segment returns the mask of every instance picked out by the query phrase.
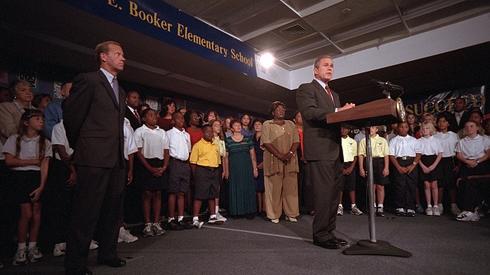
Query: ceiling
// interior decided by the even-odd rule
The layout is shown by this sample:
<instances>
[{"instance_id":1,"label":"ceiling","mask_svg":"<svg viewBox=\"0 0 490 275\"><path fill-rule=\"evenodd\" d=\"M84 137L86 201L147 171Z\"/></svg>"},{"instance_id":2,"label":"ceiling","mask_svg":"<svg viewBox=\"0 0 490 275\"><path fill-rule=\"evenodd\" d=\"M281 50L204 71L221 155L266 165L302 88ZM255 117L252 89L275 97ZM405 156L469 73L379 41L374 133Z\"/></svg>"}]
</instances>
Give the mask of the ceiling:
<instances>
[{"instance_id":1,"label":"ceiling","mask_svg":"<svg viewBox=\"0 0 490 275\"><path fill-rule=\"evenodd\" d=\"M333 0L178 0L163 0L163 1L224 31L247 43L259 52L269 52L273 53L279 66L289 70L300 68L311 64L315 57L325 54L335 57L368 48L423 32L485 13L490 11L490 1L486 0Z\"/></svg>"}]
</instances>

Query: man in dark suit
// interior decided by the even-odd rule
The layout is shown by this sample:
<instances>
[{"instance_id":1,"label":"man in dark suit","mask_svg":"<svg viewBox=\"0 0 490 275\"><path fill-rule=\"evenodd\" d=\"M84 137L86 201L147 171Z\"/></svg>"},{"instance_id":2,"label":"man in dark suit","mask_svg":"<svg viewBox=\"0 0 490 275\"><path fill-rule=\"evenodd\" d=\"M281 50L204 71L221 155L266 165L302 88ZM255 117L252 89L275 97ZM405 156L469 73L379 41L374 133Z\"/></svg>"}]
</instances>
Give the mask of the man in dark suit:
<instances>
[{"instance_id":1,"label":"man in dark suit","mask_svg":"<svg viewBox=\"0 0 490 275\"><path fill-rule=\"evenodd\" d=\"M449 122L449 126L450 130L456 133L460 130L464 128L465 124L469 119L469 112L467 111L466 102L465 98L461 97L459 97L455 99L454 104L454 112L450 114Z\"/></svg>"},{"instance_id":2,"label":"man in dark suit","mask_svg":"<svg viewBox=\"0 0 490 275\"><path fill-rule=\"evenodd\" d=\"M132 90L127 92L126 101L126 109L125 116L129 121L133 130L135 130L143 125L140 116L138 112L138 108L140 104L140 97L139 93L135 90Z\"/></svg>"},{"instance_id":3,"label":"man in dark suit","mask_svg":"<svg viewBox=\"0 0 490 275\"><path fill-rule=\"evenodd\" d=\"M124 266L125 261L117 257L116 248L118 233L118 220L122 205L122 192L126 182L124 151L123 121L125 112L124 91L119 87L117 76L124 68L125 59L123 51L119 43L112 41L107 41L96 46L96 55L100 65L100 70L95 72L80 74L74 79L71 94L63 103L63 115L68 141L75 150L73 159L77 173L77 183L73 200L70 230L68 236L65 263L66 274L91 274L90 270L86 268L86 263L90 242L97 228L99 244L98 257L98 263L114 267Z\"/></svg>"},{"instance_id":4,"label":"man in dark suit","mask_svg":"<svg viewBox=\"0 0 490 275\"><path fill-rule=\"evenodd\" d=\"M315 215L313 222L313 234L314 244L329 249L337 249L347 245L346 241L335 237L334 233L337 208L339 201L339 195L342 190L341 155L341 138L339 125L330 125L326 118L327 114L352 108L355 104L349 103L340 108L339 96L327 86L332 77L333 71L333 63L330 56L321 56L314 62L314 80L310 83L301 84L296 93L296 100L298 108L302 115L303 119L304 143L304 157L306 161L306 175L312 182L313 186Z\"/></svg>"}]
</instances>

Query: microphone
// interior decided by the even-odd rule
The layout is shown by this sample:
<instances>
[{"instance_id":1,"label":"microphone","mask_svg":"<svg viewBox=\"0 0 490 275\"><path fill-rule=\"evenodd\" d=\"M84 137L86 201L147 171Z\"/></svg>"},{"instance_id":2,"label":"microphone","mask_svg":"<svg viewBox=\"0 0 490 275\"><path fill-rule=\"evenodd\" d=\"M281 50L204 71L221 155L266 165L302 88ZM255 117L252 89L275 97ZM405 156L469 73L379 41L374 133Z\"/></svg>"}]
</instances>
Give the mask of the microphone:
<instances>
[{"instance_id":1,"label":"microphone","mask_svg":"<svg viewBox=\"0 0 490 275\"><path fill-rule=\"evenodd\" d=\"M383 89L383 94L385 95L389 98L391 98L390 93L390 91L398 91L401 93L397 96L399 97L400 96L404 93L404 90L402 86L394 84L388 81L383 82L375 79L371 79L372 83L373 82Z\"/></svg>"}]
</instances>

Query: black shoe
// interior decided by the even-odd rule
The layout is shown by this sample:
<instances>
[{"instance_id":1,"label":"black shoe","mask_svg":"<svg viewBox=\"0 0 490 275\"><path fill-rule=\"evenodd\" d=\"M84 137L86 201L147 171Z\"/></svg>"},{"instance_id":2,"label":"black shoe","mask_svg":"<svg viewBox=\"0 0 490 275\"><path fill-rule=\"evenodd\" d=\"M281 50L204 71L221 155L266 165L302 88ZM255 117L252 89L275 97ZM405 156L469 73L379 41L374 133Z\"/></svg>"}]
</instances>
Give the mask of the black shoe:
<instances>
[{"instance_id":1,"label":"black shoe","mask_svg":"<svg viewBox=\"0 0 490 275\"><path fill-rule=\"evenodd\" d=\"M335 238L335 242L336 240L339 244L339 245L343 246L347 246L348 244L348 242L346 240L338 238Z\"/></svg>"},{"instance_id":2,"label":"black shoe","mask_svg":"<svg viewBox=\"0 0 490 275\"><path fill-rule=\"evenodd\" d=\"M317 246L319 246L323 248L330 249L339 249L343 246L335 239L330 239L326 241L314 241L313 244Z\"/></svg>"},{"instance_id":3,"label":"black shoe","mask_svg":"<svg viewBox=\"0 0 490 275\"><path fill-rule=\"evenodd\" d=\"M408 217L414 217L416 216L416 212L413 210L407 210L406 215Z\"/></svg>"},{"instance_id":4,"label":"black shoe","mask_svg":"<svg viewBox=\"0 0 490 275\"><path fill-rule=\"evenodd\" d=\"M169 222L167 226L169 230L178 231L183 230L184 228L183 226L174 219L174 221L173 219L170 223Z\"/></svg>"},{"instance_id":5,"label":"black shoe","mask_svg":"<svg viewBox=\"0 0 490 275\"><path fill-rule=\"evenodd\" d=\"M376 216L380 217L384 217L384 215L385 217L384 212L382 208L378 208L376 211Z\"/></svg>"},{"instance_id":6,"label":"black shoe","mask_svg":"<svg viewBox=\"0 0 490 275\"><path fill-rule=\"evenodd\" d=\"M405 216L408 214L404 211L406 210L400 210L396 209L395 211L395 215L400 216Z\"/></svg>"},{"instance_id":7,"label":"black shoe","mask_svg":"<svg viewBox=\"0 0 490 275\"><path fill-rule=\"evenodd\" d=\"M177 223L184 229L189 230L187 229L192 229L194 228L192 224L190 223L184 222L184 220L181 221Z\"/></svg>"},{"instance_id":8,"label":"black shoe","mask_svg":"<svg viewBox=\"0 0 490 275\"><path fill-rule=\"evenodd\" d=\"M114 259L101 260L97 260L98 264L105 265L112 267L122 267L126 265L126 261L120 258L112 258Z\"/></svg>"}]
</instances>

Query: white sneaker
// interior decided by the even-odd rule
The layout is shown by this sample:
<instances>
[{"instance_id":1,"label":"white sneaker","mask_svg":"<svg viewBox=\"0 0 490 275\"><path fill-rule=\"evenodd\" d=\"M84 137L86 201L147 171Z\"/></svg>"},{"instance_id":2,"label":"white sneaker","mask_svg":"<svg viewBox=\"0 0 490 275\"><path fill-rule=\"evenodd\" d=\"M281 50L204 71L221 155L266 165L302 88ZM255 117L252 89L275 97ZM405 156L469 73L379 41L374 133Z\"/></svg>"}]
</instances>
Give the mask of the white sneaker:
<instances>
[{"instance_id":1,"label":"white sneaker","mask_svg":"<svg viewBox=\"0 0 490 275\"><path fill-rule=\"evenodd\" d=\"M155 236L159 236L164 234L165 232L165 230L161 227L160 223L153 223L152 225L152 229L154 233Z\"/></svg>"},{"instance_id":2,"label":"white sneaker","mask_svg":"<svg viewBox=\"0 0 490 275\"><path fill-rule=\"evenodd\" d=\"M201 229L204 223L205 222L202 222L198 220L194 220L192 224L193 226L194 227L198 229Z\"/></svg>"},{"instance_id":3,"label":"white sneaker","mask_svg":"<svg viewBox=\"0 0 490 275\"><path fill-rule=\"evenodd\" d=\"M90 250L94 250L98 248L98 242L93 240L92 240L89 247Z\"/></svg>"},{"instance_id":4,"label":"white sneaker","mask_svg":"<svg viewBox=\"0 0 490 275\"><path fill-rule=\"evenodd\" d=\"M341 205L338 206L337 215L339 216L343 216L343 206Z\"/></svg>"},{"instance_id":5,"label":"white sneaker","mask_svg":"<svg viewBox=\"0 0 490 275\"><path fill-rule=\"evenodd\" d=\"M478 214L470 211L463 211L456 219L459 221L467 221L474 222L479 221L480 218Z\"/></svg>"},{"instance_id":6,"label":"white sneaker","mask_svg":"<svg viewBox=\"0 0 490 275\"><path fill-rule=\"evenodd\" d=\"M63 247L62 243L57 243L59 244L55 244L53 251L53 256L58 257L64 255L65 255L65 249Z\"/></svg>"},{"instance_id":7,"label":"white sneaker","mask_svg":"<svg viewBox=\"0 0 490 275\"><path fill-rule=\"evenodd\" d=\"M119 243L123 242L127 243L131 243L137 241L138 239L139 238L135 236L130 233L128 229L127 231L124 227L121 227L119 231L118 242Z\"/></svg>"},{"instance_id":8,"label":"white sneaker","mask_svg":"<svg viewBox=\"0 0 490 275\"><path fill-rule=\"evenodd\" d=\"M433 215L435 216L439 216L441 215L439 207L437 205L433 207Z\"/></svg>"},{"instance_id":9,"label":"white sneaker","mask_svg":"<svg viewBox=\"0 0 490 275\"><path fill-rule=\"evenodd\" d=\"M433 214L433 210L431 206L428 206L425 211L427 216L432 216Z\"/></svg>"},{"instance_id":10,"label":"white sneaker","mask_svg":"<svg viewBox=\"0 0 490 275\"><path fill-rule=\"evenodd\" d=\"M143 230L143 237L149 237L154 236L154 233L152 229L152 225L151 223L147 223L146 225L145 223L145 226Z\"/></svg>"},{"instance_id":11,"label":"white sneaker","mask_svg":"<svg viewBox=\"0 0 490 275\"><path fill-rule=\"evenodd\" d=\"M444 211L444 207L442 203L441 203L439 204L438 204L440 215L443 215Z\"/></svg>"},{"instance_id":12,"label":"white sneaker","mask_svg":"<svg viewBox=\"0 0 490 275\"><path fill-rule=\"evenodd\" d=\"M31 263L38 262L43 256L44 255L40 252L38 247L36 245L35 247L28 249L28 254L27 256L28 258Z\"/></svg>"},{"instance_id":13,"label":"white sneaker","mask_svg":"<svg viewBox=\"0 0 490 275\"><path fill-rule=\"evenodd\" d=\"M353 206L355 207L352 207L351 212L352 215L363 215L363 213L357 206Z\"/></svg>"},{"instance_id":14,"label":"white sneaker","mask_svg":"<svg viewBox=\"0 0 490 275\"><path fill-rule=\"evenodd\" d=\"M452 204L451 207L451 213L455 216L459 216L461 213L461 211L456 204Z\"/></svg>"},{"instance_id":15,"label":"white sneaker","mask_svg":"<svg viewBox=\"0 0 490 275\"><path fill-rule=\"evenodd\" d=\"M23 249L18 249L16 253L12 264L15 266L22 265L26 264L27 263L27 259L26 250L25 248Z\"/></svg>"},{"instance_id":16,"label":"white sneaker","mask_svg":"<svg viewBox=\"0 0 490 275\"><path fill-rule=\"evenodd\" d=\"M219 221L226 222L227 220L227 218L223 216L218 212L217 211L216 216L217 220Z\"/></svg>"}]
</instances>

